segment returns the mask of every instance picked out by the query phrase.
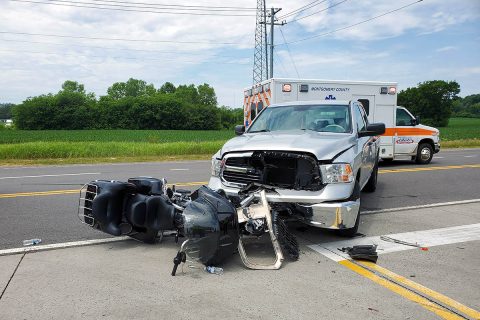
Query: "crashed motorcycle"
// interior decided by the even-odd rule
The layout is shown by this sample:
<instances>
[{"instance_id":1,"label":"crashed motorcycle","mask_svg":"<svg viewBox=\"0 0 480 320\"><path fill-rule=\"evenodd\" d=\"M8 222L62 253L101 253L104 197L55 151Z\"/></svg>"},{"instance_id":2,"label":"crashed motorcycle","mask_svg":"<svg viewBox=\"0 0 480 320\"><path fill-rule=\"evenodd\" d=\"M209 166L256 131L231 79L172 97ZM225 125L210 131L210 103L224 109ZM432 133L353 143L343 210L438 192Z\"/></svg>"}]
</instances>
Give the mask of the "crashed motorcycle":
<instances>
[{"instance_id":1,"label":"crashed motorcycle","mask_svg":"<svg viewBox=\"0 0 480 320\"><path fill-rule=\"evenodd\" d=\"M96 180L88 183L81 189L78 210L78 216L82 222L93 228L114 236L128 236L146 243L157 243L167 234L183 240L174 261L172 275L175 275L178 265L188 258L207 266L220 264L238 252L244 265L251 269L280 269L285 256L293 260L298 259L299 251L297 240L288 230L284 217L270 206L265 195L265 189L261 186L252 184L244 188L237 197L228 198L223 190L216 191L204 186L192 192L168 187L166 179L160 179L149 177L136 177L124 182L112 180ZM245 239L259 238L268 234L275 256L272 264L262 264L253 262L247 254L244 243Z\"/></svg>"}]
</instances>

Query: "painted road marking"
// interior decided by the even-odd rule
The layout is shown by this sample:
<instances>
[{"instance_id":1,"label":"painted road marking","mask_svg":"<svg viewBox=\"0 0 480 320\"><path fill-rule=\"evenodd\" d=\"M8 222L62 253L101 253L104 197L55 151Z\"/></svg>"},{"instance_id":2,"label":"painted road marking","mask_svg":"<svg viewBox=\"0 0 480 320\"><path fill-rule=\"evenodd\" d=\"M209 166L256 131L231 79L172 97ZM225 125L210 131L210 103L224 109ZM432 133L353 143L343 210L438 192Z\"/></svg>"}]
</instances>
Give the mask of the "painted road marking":
<instances>
[{"instance_id":1,"label":"painted road marking","mask_svg":"<svg viewBox=\"0 0 480 320\"><path fill-rule=\"evenodd\" d=\"M390 169L383 169L379 170L379 173L383 174L384 173L390 173L411 172L429 171L444 170L458 169L473 168L480 168L480 164L470 164L468 165L457 165L443 166L421 167L410 168Z\"/></svg>"},{"instance_id":2,"label":"painted road marking","mask_svg":"<svg viewBox=\"0 0 480 320\"><path fill-rule=\"evenodd\" d=\"M468 155L463 157L467 158L470 158L477 157L477 155Z\"/></svg>"},{"instance_id":3,"label":"painted road marking","mask_svg":"<svg viewBox=\"0 0 480 320\"><path fill-rule=\"evenodd\" d=\"M427 167L408 168L394 169L385 169L379 170L380 174L392 173L411 172L425 171L446 170L456 169L475 168L480 168L480 164L473 164L471 165L459 165L449 166ZM36 192L15 193L9 194L0 194L0 198L14 198L18 197L39 196L57 195L68 194L74 193L80 190L54 190L56 191ZM207 185L209 181L203 181L199 182L184 182L175 184L176 186L181 187L196 186ZM87 173L90 174L101 174L99 173ZM41 177L39 176L29 176L32 177ZM78 174L69 174L72 175L80 175ZM54 175L44 175L47 176L54 176ZM60 176L62 175L55 175Z\"/></svg>"},{"instance_id":4,"label":"painted road marking","mask_svg":"<svg viewBox=\"0 0 480 320\"><path fill-rule=\"evenodd\" d=\"M347 260L343 260L338 263L357 273L390 290L395 293L404 297L411 301L415 302L424 308L436 314L444 319L466 319L458 315L445 308L443 308L437 304L420 295L389 280L379 276L365 268L351 261Z\"/></svg>"},{"instance_id":5,"label":"painted road marking","mask_svg":"<svg viewBox=\"0 0 480 320\"><path fill-rule=\"evenodd\" d=\"M48 191L30 192L26 192L6 194L0 194L0 199L5 198L29 197L40 196L62 195L75 194L80 192L80 189L72 189L68 190L58 190ZM208 182L186 182L182 183L178 183L174 185L177 187L200 186L203 185L208 184Z\"/></svg>"},{"instance_id":6,"label":"painted road marking","mask_svg":"<svg viewBox=\"0 0 480 320\"><path fill-rule=\"evenodd\" d=\"M411 243L415 243L423 247L430 247L471 241L480 240L480 224L475 224L452 227L427 230L393 234L387 235L388 237ZM349 255L340 251L337 248L350 247L357 245L367 245L376 244L378 255L382 254L402 251L406 250L419 249L415 247L380 240L380 236L373 236L371 237L357 238L346 240L330 242L313 245L309 245L308 247L332 260L337 262L349 259Z\"/></svg>"},{"instance_id":7,"label":"painted road marking","mask_svg":"<svg viewBox=\"0 0 480 320\"><path fill-rule=\"evenodd\" d=\"M170 169L170 171L188 171L191 169L183 168L172 168L174 169Z\"/></svg>"},{"instance_id":8,"label":"painted road marking","mask_svg":"<svg viewBox=\"0 0 480 320\"><path fill-rule=\"evenodd\" d=\"M374 263L366 261L358 261L361 265L366 267L371 270L378 272L392 279L397 283L410 287L416 291L433 298L443 304L458 310L462 313L475 319L480 319L480 312L479 312L464 305L444 295L426 287L402 276L395 273Z\"/></svg>"},{"instance_id":9,"label":"painted road marking","mask_svg":"<svg viewBox=\"0 0 480 320\"><path fill-rule=\"evenodd\" d=\"M132 238L125 236L121 237L111 238L77 241L71 242L59 243L44 245L39 245L33 246L8 249L0 250L0 256L12 255L17 254L21 254L25 253L52 250L69 248L102 244L123 241L128 240L132 240Z\"/></svg>"},{"instance_id":10,"label":"painted road marking","mask_svg":"<svg viewBox=\"0 0 480 320\"><path fill-rule=\"evenodd\" d=\"M447 202L430 204L423 205L411 206L393 208L377 210L366 211L362 211L361 214L364 215L383 213L399 211L411 210L427 208L433 208L437 207L454 205L465 204L480 202L480 199L472 199L468 200L464 200Z\"/></svg>"},{"instance_id":11,"label":"painted road marking","mask_svg":"<svg viewBox=\"0 0 480 320\"><path fill-rule=\"evenodd\" d=\"M33 178L52 177L74 176L89 175L97 175L101 174L100 172L97 172L93 173L73 173L67 174L47 175L39 175L21 176L1 177L0 176L0 180L11 179L16 179Z\"/></svg>"}]
</instances>

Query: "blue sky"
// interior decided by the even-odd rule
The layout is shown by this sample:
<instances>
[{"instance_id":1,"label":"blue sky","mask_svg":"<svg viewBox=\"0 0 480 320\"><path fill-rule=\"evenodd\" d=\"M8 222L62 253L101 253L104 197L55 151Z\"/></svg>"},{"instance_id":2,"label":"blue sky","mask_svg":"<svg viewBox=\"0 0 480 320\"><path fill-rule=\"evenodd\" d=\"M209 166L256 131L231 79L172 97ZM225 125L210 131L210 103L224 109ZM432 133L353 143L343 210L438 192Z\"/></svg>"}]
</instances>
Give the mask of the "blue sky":
<instances>
[{"instance_id":1,"label":"blue sky","mask_svg":"<svg viewBox=\"0 0 480 320\"><path fill-rule=\"evenodd\" d=\"M39 4L0 0L0 102L20 102L29 96L58 91L64 80L75 80L83 83L88 91L103 95L112 83L126 80L131 77L144 80L158 87L168 80L175 84L208 83L215 88L220 104L241 107L244 86L252 85L252 72L255 17L182 16L150 13L113 11ZM480 0L425 0L404 9L360 25L327 35L289 45L290 55L280 33L281 28L288 42L328 32L357 23L413 2L408 0L391 1L373 0L327 1L314 1L315 7L286 18L287 24L276 29L274 77L296 77L305 78L396 81L402 90L425 80L455 80L461 84L461 96L480 92ZM166 0L122 0L130 2L219 6L255 7L256 1L185 0L173 2ZM149 40L144 42L100 40L13 34L17 32L58 35ZM283 9L280 16L313 1L267 1L267 7L275 6ZM337 6L296 22L290 21L340 2ZM153 42L158 40L210 42L206 43L165 43ZM76 2L92 2L92 0L70 0Z\"/></svg>"}]
</instances>

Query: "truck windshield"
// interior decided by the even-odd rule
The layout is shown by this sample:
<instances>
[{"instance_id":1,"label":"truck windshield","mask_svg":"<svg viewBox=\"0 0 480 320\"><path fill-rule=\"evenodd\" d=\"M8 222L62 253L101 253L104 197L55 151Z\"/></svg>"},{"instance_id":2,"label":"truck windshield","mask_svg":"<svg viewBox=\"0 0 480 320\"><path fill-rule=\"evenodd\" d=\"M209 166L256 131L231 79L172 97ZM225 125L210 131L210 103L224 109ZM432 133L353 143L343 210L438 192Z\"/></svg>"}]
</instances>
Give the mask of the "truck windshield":
<instances>
[{"instance_id":1,"label":"truck windshield","mask_svg":"<svg viewBox=\"0 0 480 320\"><path fill-rule=\"evenodd\" d=\"M287 130L311 130L319 132L351 133L351 122L350 109L348 105L294 105L292 106L283 106L267 108L257 117L249 129L247 133Z\"/></svg>"}]
</instances>

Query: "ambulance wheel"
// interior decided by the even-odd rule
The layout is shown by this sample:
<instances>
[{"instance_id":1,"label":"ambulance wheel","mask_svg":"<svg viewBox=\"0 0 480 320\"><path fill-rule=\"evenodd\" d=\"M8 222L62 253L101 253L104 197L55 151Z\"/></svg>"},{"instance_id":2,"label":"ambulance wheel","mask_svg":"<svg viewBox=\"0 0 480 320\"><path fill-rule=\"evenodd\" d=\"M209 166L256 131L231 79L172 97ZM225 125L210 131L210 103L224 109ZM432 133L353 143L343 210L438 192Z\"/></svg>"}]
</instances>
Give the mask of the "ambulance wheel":
<instances>
[{"instance_id":1,"label":"ambulance wheel","mask_svg":"<svg viewBox=\"0 0 480 320\"><path fill-rule=\"evenodd\" d=\"M418 148L416 157L415 161L419 164L426 164L430 163L433 157L433 150L432 146L428 143L421 143Z\"/></svg>"},{"instance_id":2,"label":"ambulance wheel","mask_svg":"<svg viewBox=\"0 0 480 320\"><path fill-rule=\"evenodd\" d=\"M354 227L346 229L342 229L336 230L337 235L341 236L342 237L352 238L353 237L357 234L359 226L360 218L360 211L359 209L355 223ZM352 194L348 200L355 201L359 199L360 199L360 187L358 181L355 184Z\"/></svg>"}]
</instances>

